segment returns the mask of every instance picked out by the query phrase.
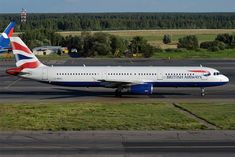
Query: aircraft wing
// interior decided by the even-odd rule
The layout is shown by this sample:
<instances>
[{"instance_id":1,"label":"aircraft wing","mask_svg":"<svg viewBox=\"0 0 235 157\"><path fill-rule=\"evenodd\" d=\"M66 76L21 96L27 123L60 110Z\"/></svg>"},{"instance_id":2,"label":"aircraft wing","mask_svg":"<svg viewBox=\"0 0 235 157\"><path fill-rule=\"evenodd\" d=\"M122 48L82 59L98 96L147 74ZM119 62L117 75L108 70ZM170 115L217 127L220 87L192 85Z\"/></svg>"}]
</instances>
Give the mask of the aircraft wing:
<instances>
[{"instance_id":1,"label":"aircraft wing","mask_svg":"<svg viewBox=\"0 0 235 157\"><path fill-rule=\"evenodd\" d=\"M99 80L96 80L103 83L104 83L105 86L108 87L112 88L121 86L124 87L128 87L134 85L147 83L145 82L153 82L149 80L148 81L146 80L140 80L142 81L138 80L134 81L130 81L123 79L124 80L117 79L119 80L115 79L103 79Z\"/></svg>"}]
</instances>

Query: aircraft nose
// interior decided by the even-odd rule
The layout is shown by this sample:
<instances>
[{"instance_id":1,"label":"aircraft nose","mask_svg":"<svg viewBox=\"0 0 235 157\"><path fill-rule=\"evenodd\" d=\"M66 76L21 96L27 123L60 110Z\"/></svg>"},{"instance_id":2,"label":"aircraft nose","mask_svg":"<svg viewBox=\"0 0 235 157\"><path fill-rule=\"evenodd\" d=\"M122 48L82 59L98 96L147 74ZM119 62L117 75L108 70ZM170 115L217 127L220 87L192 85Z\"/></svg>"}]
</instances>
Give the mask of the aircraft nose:
<instances>
[{"instance_id":1,"label":"aircraft nose","mask_svg":"<svg viewBox=\"0 0 235 157\"><path fill-rule=\"evenodd\" d=\"M224 74L221 80L221 82L228 83L229 82L229 78L226 76Z\"/></svg>"}]
</instances>

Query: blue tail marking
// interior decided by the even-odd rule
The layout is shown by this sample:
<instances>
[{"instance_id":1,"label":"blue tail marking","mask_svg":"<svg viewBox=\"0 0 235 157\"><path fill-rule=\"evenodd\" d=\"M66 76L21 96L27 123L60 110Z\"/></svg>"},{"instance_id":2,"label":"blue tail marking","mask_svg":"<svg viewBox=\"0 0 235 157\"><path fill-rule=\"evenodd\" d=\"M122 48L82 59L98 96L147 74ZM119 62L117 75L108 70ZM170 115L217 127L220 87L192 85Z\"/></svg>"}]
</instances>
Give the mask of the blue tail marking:
<instances>
[{"instance_id":1,"label":"blue tail marking","mask_svg":"<svg viewBox=\"0 0 235 157\"><path fill-rule=\"evenodd\" d=\"M0 36L0 53L3 52L7 51L7 50L11 49L10 42L9 36L10 38L14 30L14 28L16 24L15 22L11 22Z\"/></svg>"}]
</instances>

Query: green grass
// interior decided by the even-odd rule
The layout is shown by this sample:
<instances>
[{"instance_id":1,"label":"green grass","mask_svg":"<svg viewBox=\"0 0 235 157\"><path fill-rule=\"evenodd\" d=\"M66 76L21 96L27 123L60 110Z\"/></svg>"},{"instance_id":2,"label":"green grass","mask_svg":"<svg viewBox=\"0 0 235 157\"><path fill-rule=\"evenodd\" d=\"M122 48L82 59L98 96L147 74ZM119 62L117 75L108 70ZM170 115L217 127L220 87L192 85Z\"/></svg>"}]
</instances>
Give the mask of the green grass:
<instances>
[{"instance_id":1,"label":"green grass","mask_svg":"<svg viewBox=\"0 0 235 157\"><path fill-rule=\"evenodd\" d=\"M196 104L181 104L179 105L194 113L201 117L202 117L208 121L213 123L223 129L227 129L234 130L235 128L235 104L227 104L223 103L219 104L198 104L194 103Z\"/></svg>"},{"instance_id":2,"label":"green grass","mask_svg":"<svg viewBox=\"0 0 235 157\"><path fill-rule=\"evenodd\" d=\"M164 52L156 52L152 57L152 58L159 59L199 59L235 59L235 49L227 49L215 52L208 51L203 49L199 49L198 51L192 50L186 50L185 48L185 50L178 52L170 51L172 52L168 52L162 51ZM39 60L43 61L58 60L65 60L70 58L71 57L67 55L59 56L55 54L56 55L38 56ZM5 59L11 59L15 57L11 56L13 57L8 57L0 56L0 60ZM96 56L96 58L111 58L114 56Z\"/></svg>"},{"instance_id":3,"label":"green grass","mask_svg":"<svg viewBox=\"0 0 235 157\"><path fill-rule=\"evenodd\" d=\"M54 60L65 60L70 58L70 56L65 54L61 56L60 56L56 54L50 54L52 55L41 56L37 56L39 60L47 61Z\"/></svg>"},{"instance_id":4,"label":"green grass","mask_svg":"<svg viewBox=\"0 0 235 157\"><path fill-rule=\"evenodd\" d=\"M200 34L196 35L199 41L201 42L208 41L212 41L216 38L216 34ZM144 37L145 40L150 41L154 41L158 43L162 42L163 36L157 35L156 36L152 35L142 35L140 36ZM178 42L178 39L187 36L185 35L172 35L171 38L172 38L172 42ZM130 40L135 36L128 36L126 37L125 38L125 39Z\"/></svg>"},{"instance_id":5,"label":"green grass","mask_svg":"<svg viewBox=\"0 0 235 157\"><path fill-rule=\"evenodd\" d=\"M56 54L49 54L51 55L41 56L37 56L37 58L41 61L48 62L46 61L57 60L66 60L71 58L69 55L65 54L61 56L60 56ZM0 61L6 59L13 59L16 58L12 55L5 56L3 55L1 56L0 54Z\"/></svg>"},{"instance_id":6,"label":"green grass","mask_svg":"<svg viewBox=\"0 0 235 157\"><path fill-rule=\"evenodd\" d=\"M0 131L15 130L50 130L54 131L69 130L188 130L205 129L205 127L194 120L179 113L170 105L162 103L154 104L130 104L126 103L120 104L103 104L95 103L97 104L79 103L53 103L23 104L0 104Z\"/></svg>"},{"instance_id":7,"label":"green grass","mask_svg":"<svg viewBox=\"0 0 235 157\"><path fill-rule=\"evenodd\" d=\"M235 58L235 49L228 49L215 52L208 51L206 50L200 49L199 51L189 50L185 50L181 52L156 52L153 56L152 58L161 59L170 59L168 58L175 59L222 59Z\"/></svg>"}]
</instances>

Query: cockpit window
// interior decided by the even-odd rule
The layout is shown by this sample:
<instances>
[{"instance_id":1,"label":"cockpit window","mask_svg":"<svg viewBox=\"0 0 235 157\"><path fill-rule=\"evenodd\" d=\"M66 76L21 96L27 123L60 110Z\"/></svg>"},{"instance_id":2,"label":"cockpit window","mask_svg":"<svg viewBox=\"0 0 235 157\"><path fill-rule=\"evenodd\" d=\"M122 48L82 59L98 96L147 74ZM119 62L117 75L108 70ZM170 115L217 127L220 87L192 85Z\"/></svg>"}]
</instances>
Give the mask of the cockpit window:
<instances>
[{"instance_id":1,"label":"cockpit window","mask_svg":"<svg viewBox=\"0 0 235 157\"><path fill-rule=\"evenodd\" d=\"M220 72L215 72L214 75L216 76L220 75Z\"/></svg>"}]
</instances>

